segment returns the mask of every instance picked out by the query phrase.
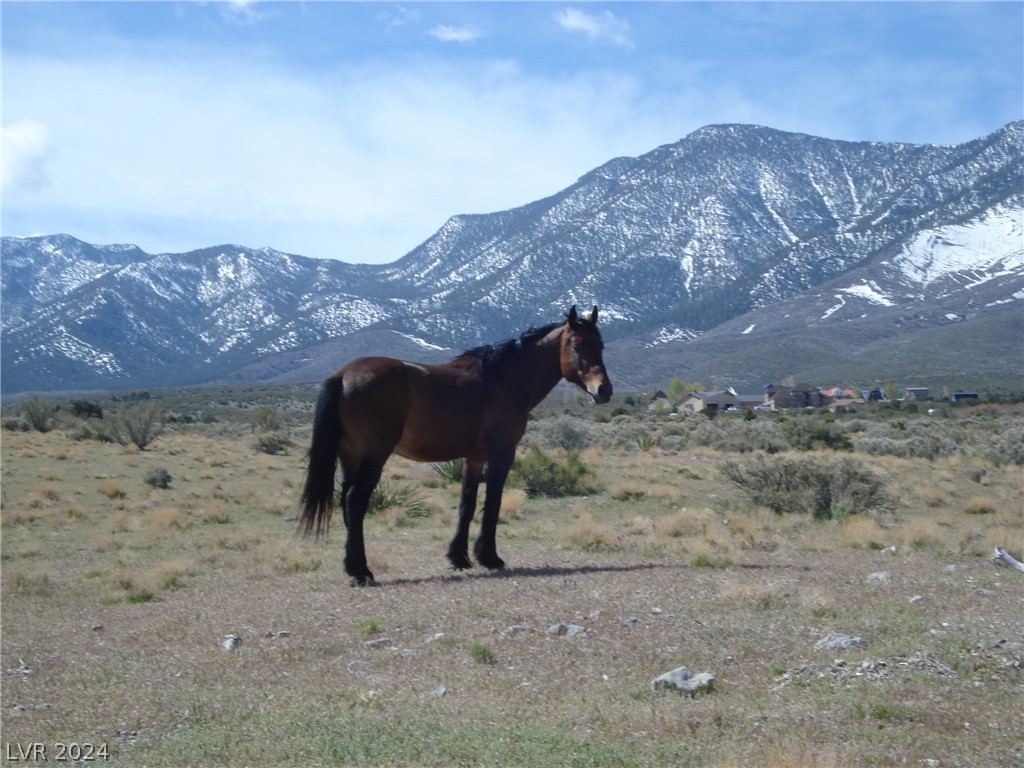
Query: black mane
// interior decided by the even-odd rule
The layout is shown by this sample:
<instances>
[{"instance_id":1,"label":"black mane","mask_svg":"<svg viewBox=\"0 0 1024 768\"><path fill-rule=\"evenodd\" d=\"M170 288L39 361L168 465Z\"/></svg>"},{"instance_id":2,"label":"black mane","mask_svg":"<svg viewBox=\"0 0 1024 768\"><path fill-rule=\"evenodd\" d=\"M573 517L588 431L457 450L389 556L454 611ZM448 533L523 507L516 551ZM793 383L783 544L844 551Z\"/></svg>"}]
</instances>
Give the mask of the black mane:
<instances>
[{"instance_id":1,"label":"black mane","mask_svg":"<svg viewBox=\"0 0 1024 768\"><path fill-rule=\"evenodd\" d=\"M465 351L454 359L468 359L477 361L485 372L499 365L520 348L525 345L533 343L544 337L556 328L564 324L564 321L558 321L536 329L532 327L523 332L518 338L511 338L498 342L473 348Z\"/></svg>"}]
</instances>

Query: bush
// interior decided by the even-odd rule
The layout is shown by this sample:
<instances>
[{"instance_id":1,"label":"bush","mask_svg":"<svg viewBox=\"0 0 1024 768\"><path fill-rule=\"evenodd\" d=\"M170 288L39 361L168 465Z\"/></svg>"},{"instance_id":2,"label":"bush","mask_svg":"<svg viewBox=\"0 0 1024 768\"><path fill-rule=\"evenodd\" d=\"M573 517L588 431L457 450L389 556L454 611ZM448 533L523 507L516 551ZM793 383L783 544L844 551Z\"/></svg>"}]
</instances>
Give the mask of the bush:
<instances>
[{"instance_id":1,"label":"bush","mask_svg":"<svg viewBox=\"0 0 1024 768\"><path fill-rule=\"evenodd\" d=\"M32 394L22 402L19 413L32 429L41 432L48 432L54 427L54 418L58 410L58 406L53 401L39 397L38 395Z\"/></svg>"},{"instance_id":2,"label":"bush","mask_svg":"<svg viewBox=\"0 0 1024 768\"><path fill-rule=\"evenodd\" d=\"M579 419L564 414L553 418L545 419L536 424L533 430L536 441L548 448L561 448L568 451L575 450L581 450L589 444L591 438L589 427Z\"/></svg>"},{"instance_id":3,"label":"bush","mask_svg":"<svg viewBox=\"0 0 1024 768\"><path fill-rule=\"evenodd\" d=\"M753 503L767 507L776 513L808 513L819 519L838 519L854 513L862 513L887 506L888 502L883 480L852 458L847 457L826 461L777 457L769 461L760 456L743 464L735 461L726 461L721 468L723 476L744 490Z\"/></svg>"},{"instance_id":4,"label":"bush","mask_svg":"<svg viewBox=\"0 0 1024 768\"><path fill-rule=\"evenodd\" d=\"M85 400L73 400L69 407L69 412L74 416L80 418L89 418L102 419L103 415L102 407L97 403Z\"/></svg>"},{"instance_id":5,"label":"bush","mask_svg":"<svg viewBox=\"0 0 1024 768\"><path fill-rule=\"evenodd\" d=\"M986 446L985 453L990 460L997 465L1013 464L1019 466L1024 465L1024 424L1018 423L993 440Z\"/></svg>"},{"instance_id":6,"label":"bush","mask_svg":"<svg viewBox=\"0 0 1024 768\"><path fill-rule=\"evenodd\" d=\"M583 495L595 492L595 488L588 483L588 479L593 473L581 462L578 451L569 451L565 461L560 462L544 453L538 445L531 445L526 457L517 458L511 471L511 477L518 484L525 488L528 496L541 496L557 497Z\"/></svg>"},{"instance_id":7,"label":"bush","mask_svg":"<svg viewBox=\"0 0 1024 768\"><path fill-rule=\"evenodd\" d=\"M786 422L784 430L787 440L793 448L806 451L823 449L842 450L852 450L852 442L844 429L835 423L818 419L795 419Z\"/></svg>"},{"instance_id":8,"label":"bush","mask_svg":"<svg viewBox=\"0 0 1024 768\"><path fill-rule=\"evenodd\" d=\"M163 433L166 423L163 413L155 402L141 402L131 406L115 416L111 421L112 433L115 440L122 445L133 444L141 450L145 450L149 444Z\"/></svg>"},{"instance_id":9,"label":"bush","mask_svg":"<svg viewBox=\"0 0 1024 768\"><path fill-rule=\"evenodd\" d=\"M287 436L277 433L260 435L256 441L256 451L270 455L277 455L284 454L290 446L294 444Z\"/></svg>"},{"instance_id":10,"label":"bush","mask_svg":"<svg viewBox=\"0 0 1024 768\"><path fill-rule=\"evenodd\" d=\"M167 469L161 467L152 469L147 471L144 477L144 482L154 488L165 489L169 488L170 484L173 479Z\"/></svg>"}]
</instances>

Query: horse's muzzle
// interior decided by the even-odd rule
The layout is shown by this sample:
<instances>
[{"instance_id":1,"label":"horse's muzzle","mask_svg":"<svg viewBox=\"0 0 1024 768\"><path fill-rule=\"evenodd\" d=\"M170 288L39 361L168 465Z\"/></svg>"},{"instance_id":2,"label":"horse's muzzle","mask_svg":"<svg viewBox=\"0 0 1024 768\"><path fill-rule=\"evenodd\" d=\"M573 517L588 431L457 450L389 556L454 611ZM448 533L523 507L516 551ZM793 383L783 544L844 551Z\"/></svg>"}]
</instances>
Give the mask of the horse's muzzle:
<instances>
[{"instance_id":1,"label":"horse's muzzle","mask_svg":"<svg viewBox=\"0 0 1024 768\"><path fill-rule=\"evenodd\" d=\"M611 381L604 376L598 380L593 380L588 383L587 390L596 404L603 404L608 402L611 398L613 391Z\"/></svg>"}]
</instances>

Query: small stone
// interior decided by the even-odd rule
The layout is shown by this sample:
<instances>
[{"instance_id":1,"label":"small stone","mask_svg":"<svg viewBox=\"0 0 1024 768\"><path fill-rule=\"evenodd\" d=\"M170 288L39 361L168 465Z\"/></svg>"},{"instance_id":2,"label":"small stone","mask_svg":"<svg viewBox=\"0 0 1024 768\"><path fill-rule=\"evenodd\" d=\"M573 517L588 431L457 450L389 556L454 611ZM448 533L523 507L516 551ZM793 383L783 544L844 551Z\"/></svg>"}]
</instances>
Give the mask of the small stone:
<instances>
[{"instance_id":1,"label":"small stone","mask_svg":"<svg viewBox=\"0 0 1024 768\"><path fill-rule=\"evenodd\" d=\"M560 636L572 636L581 634L586 631L584 627L576 624L561 624L552 625L545 631L549 634Z\"/></svg>"},{"instance_id":2,"label":"small stone","mask_svg":"<svg viewBox=\"0 0 1024 768\"><path fill-rule=\"evenodd\" d=\"M242 643L242 638L235 634L230 634L225 636L221 643L222 649L230 652L238 649Z\"/></svg>"},{"instance_id":3,"label":"small stone","mask_svg":"<svg viewBox=\"0 0 1024 768\"><path fill-rule=\"evenodd\" d=\"M709 693L713 690L714 676L708 672L694 673L684 666L663 674L652 681L651 685L653 690L664 689L675 690L681 694L685 694L693 697L700 693Z\"/></svg>"},{"instance_id":4,"label":"small stone","mask_svg":"<svg viewBox=\"0 0 1024 768\"><path fill-rule=\"evenodd\" d=\"M439 698L444 696L447 692L447 688L443 685L437 685L430 693L430 698Z\"/></svg>"},{"instance_id":5,"label":"small stone","mask_svg":"<svg viewBox=\"0 0 1024 768\"><path fill-rule=\"evenodd\" d=\"M371 648L375 648L383 646L392 643L391 639L387 637L380 638L366 641L363 643L364 647Z\"/></svg>"},{"instance_id":6,"label":"small stone","mask_svg":"<svg viewBox=\"0 0 1024 768\"><path fill-rule=\"evenodd\" d=\"M885 585L890 584L892 580L891 573L887 571L879 571L868 575L866 579L867 584Z\"/></svg>"},{"instance_id":7,"label":"small stone","mask_svg":"<svg viewBox=\"0 0 1024 768\"><path fill-rule=\"evenodd\" d=\"M858 646L867 646L867 641L860 637L840 634L829 634L814 644L814 650L832 650L843 649Z\"/></svg>"}]
</instances>

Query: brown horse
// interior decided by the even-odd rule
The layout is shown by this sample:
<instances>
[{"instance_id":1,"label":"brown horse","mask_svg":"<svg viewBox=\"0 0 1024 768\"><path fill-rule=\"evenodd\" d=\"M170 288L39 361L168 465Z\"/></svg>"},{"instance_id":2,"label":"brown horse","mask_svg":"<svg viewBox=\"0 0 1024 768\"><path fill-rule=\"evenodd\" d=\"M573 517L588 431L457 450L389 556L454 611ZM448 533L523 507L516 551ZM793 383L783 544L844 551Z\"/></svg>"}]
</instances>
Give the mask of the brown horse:
<instances>
[{"instance_id":1,"label":"brown horse","mask_svg":"<svg viewBox=\"0 0 1024 768\"><path fill-rule=\"evenodd\" d=\"M475 511L478 487L486 465L486 492L481 529L473 550L478 562L491 570L505 567L496 550L495 535L504 484L530 413L563 377L587 391L596 403L607 403L613 390L602 361L603 344L597 326L597 306L587 320L578 316L574 305L563 322L524 332L518 339L470 350L442 365L426 365L380 357L358 358L325 381L318 400L302 502L302 523L306 533L325 534L334 508L336 467L340 460L342 471L341 505L347 529L345 569L356 586L375 584L364 553L363 520L373 491L392 452L420 462L440 462L463 458L464 462L458 526L447 556L456 570L473 567L468 555L469 528Z\"/></svg>"}]
</instances>

